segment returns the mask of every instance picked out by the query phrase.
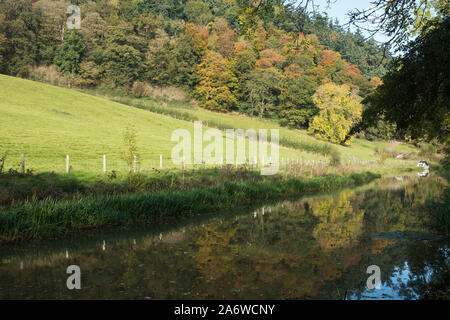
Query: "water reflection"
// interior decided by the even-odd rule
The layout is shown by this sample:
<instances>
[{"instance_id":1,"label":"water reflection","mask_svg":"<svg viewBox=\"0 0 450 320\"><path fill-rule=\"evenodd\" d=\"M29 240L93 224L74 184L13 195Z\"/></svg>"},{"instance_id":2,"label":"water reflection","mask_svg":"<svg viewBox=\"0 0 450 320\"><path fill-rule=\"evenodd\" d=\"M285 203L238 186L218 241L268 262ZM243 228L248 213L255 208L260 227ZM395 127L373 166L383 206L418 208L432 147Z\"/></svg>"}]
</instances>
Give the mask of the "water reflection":
<instances>
[{"instance_id":1,"label":"water reflection","mask_svg":"<svg viewBox=\"0 0 450 320\"><path fill-rule=\"evenodd\" d=\"M7 246L0 248L0 299L21 298L184 299L414 299L433 296L448 284L448 239L422 236L412 237L404 234L426 234L422 206L427 199L440 196L443 190L441 180L431 177L420 181L406 177L400 179L384 179L360 188L343 190L330 194L316 196L208 217L140 230L114 231L89 238L85 236L64 241L37 243L24 246ZM82 290L72 292L66 288L66 267L72 264L80 265L82 273ZM368 290L365 285L368 275L365 268L374 264L381 267L382 286L380 290Z\"/></svg>"}]
</instances>

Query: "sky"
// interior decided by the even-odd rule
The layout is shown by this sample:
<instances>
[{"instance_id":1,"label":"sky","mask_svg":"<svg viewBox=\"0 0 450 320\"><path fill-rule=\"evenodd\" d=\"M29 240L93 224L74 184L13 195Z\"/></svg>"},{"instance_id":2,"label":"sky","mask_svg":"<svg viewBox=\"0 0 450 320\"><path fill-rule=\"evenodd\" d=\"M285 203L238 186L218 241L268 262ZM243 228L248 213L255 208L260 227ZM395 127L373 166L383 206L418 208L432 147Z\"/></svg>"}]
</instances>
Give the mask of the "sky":
<instances>
[{"instance_id":1,"label":"sky","mask_svg":"<svg viewBox=\"0 0 450 320\"><path fill-rule=\"evenodd\" d=\"M320 12L326 12L334 20L336 17L339 21L340 25L348 24L349 18L347 14L351 10L356 8L361 10L370 9L371 3L375 0L333 0L329 9L327 6L327 0L314 0L314 4L319 7L317 11ZM377 34L374 39L381 42L387 41L388 39L385 35L381 34ZM362 34L368 35L364 30ZM356 30L352 25L351 30Z\"/></svg>"}]
</instances>

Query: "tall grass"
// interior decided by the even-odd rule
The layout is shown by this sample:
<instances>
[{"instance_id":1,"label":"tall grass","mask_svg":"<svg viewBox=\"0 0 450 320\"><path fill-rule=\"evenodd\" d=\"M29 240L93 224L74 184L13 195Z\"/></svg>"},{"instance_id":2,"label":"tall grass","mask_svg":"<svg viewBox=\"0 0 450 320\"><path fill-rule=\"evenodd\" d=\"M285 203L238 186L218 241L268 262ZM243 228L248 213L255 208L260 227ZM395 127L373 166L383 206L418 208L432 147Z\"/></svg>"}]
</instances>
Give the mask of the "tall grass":
<instances>
[{"instance_id":1,"label":"tall grass","mask_svg":"<svg viewBox=\"0 0 450 320\"><path fill-rule=\"evenodd\" d=\"M30 66L28 72L29 70L29 79L31 80L43 82L62 87L66 87L70 88L74 85L75 81L74 77L69 77L58 71L54 65L48 66L42 65L40 66Z\"/></svg>"},{"instance_id":2,"label":"tall grass","mask_svg":"<svg viewBox=\"0 0 450 320\"><path fill-rule=\"evenodd\" d=\"M231 209L237 206L249 204L255 201L260 201L284 197L298 196L308 192L329 190L344 186L362 184L380 177L379 175L367 172L342 176L330 175L306 180L292 179L284 180L280 179L268 178L261 182L248 181L224 182L214 186L194 189L185 191L150 193L141 193L117 195L110 195L99 197L88 197L72 201L58 201L51 199L40 202L32 201L0 213L0 240L6 241L61 236L67 233L88 228L116 225L127 225L135 223L147 223L167 217L196 214L221 210Z\"/></svg>"},{"instance_id":3,"label":"tall grass","mask_svg":"<svg viewBox=\"0 0 450 320\"><path fill-rule=\"evenodd\" d=\"M109 100L123 104L130 105L137 108L164 115L170 116L177 119L181 120L190 121L196 121L200 120L197 117L193 116L187 112L181 111L177 109L173 109L159 105L158 104L144 101L136 101L136 99L124 96L126 97L114 97Z\"/></svg>"},{"instance_id":4,"label":"tall grass","mask_svg":"<svg viewBox=\"0 0 450 320\"><path fill-rule=\"evenodd\" d=\"M40 173L23 176L6 172L0 175L0 209L22 204L33 199L39 201L50 198L57 200L69 200L87 196L99 196L140 192L155 192L183 190L209 186L226 181L261 181L262 177L258 171L243 167L236 168L229 166L225 166L221 168L209 168L203 169L193 168L184 172L184 178L179 170L156 170L152 173L134 173L131 180L127 174L112 172L107 175L87 175Z\"/></svg>"},{"instance_id":5,"label":"tall grass","mask_svg":"<svg viewBox=\"0 0 450 320\"><path fill-rule=\"evenodd\" d=\"M131 94L135 97L140 98L145 97L155 99L165 99L169 101L177 100L178 101L185 101L187 98L187 96L183 89L168 86L164 87L155 87L145 82L135 81L132 86L130 90Z\"/></svg>"}]
</instances>

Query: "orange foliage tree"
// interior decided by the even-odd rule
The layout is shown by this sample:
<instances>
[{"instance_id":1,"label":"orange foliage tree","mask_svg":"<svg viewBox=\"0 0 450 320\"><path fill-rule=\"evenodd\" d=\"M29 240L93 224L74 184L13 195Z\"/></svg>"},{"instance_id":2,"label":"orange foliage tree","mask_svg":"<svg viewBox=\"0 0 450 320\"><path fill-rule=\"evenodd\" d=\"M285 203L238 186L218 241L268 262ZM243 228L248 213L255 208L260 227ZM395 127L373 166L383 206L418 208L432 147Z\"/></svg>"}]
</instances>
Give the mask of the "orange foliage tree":
<instances>
[{"instance_id":1,"label":"orange foliage tree","mask_svg":"<svg viewBox=\"0 0 450 320\"><path fill-rule=\"evenodd\" d=\"M235 97L232 93L232 89L236 86L237 80L231 71L229 61L220 54L220 53L208 50L198 68L198 73L200 77L199 85L197 86L196 90L200 98L200 105L207 109L219 111L226 111L231 109L236 105L237 101Z\"/></svg>"}]
</instances>

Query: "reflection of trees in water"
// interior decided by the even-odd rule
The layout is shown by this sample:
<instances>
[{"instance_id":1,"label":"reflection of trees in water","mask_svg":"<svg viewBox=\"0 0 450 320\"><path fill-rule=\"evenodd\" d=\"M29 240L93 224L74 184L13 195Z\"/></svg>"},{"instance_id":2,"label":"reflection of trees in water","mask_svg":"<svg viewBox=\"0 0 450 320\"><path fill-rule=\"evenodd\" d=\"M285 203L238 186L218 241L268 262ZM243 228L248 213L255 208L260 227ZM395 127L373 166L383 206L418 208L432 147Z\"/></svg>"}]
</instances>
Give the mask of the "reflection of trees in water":
<instances>
[{"instance_id":1,"label":"reflection of trees in water","mask_svg":"<svg viewBox=\"0 0 450 320\"><path fill-rule=\"evenodd\" d=\"M400 288L401 293L406 297L412 297L415 293L419 293L424 299L450 299L450 271L449 267L450 263L449 248L448 243L438 242L421 241L407 246L409 269L412 275L408 283Z\"/></svg>"},{"instance_id":2,"label":"reflection of trees in water","mask_svg":"<svg viewBox=\"0 0 450 320\"><path fill-rule=\"evenodd\" d=\"M300 298L316 295L323 281L337 278L349 267L359 262L361 254L350 245L361 235L364 212L360 210L354 210L350 200L356 195L351 191L344 191L331 197L325 197L292 203L286 202L271 208L271 214L266 207L264 216L261 209L257 214L220 225L216 224L207 225L200 236L195 235L196 243L199 247L196 259L198 268L206 278L213 279L218 286L246 290L240 298L258 298L261 293L267 298ZM220 298L214 295L215 287L206 287L201 290L206 290L212 297ZM232 294L224 292L224 298L233 298ZM248 283L252 283L252 288L244 287Z\"/></svg>"},{"instance_id":3,"label":"reflection of trees in water","mask_svg":"<svg viewBox=\"0 0 450 320\"><path fill-rule=\"evenodd\" d=\"M250 212L244 216L222 219L214 219L186 230L186 232L164 233L160 240L158 236L142 237L137 240L127 239L108 244L104 252L99 244L96 248L80 249L67 260L62 252L50 254L48 258L26 261L23 270L0 264L0 298L17 297L67 297L140 298L149 297L157 299L190 298L230 299L327 298L337 297L337 288L341 293L349 289L359 297L364 291L367 278L366 269L368 265L375 264L381 266L383 282L393 285L391 277L395 272L395 267L408 263L411 273L418 276L399 290L405 297L412 297L414 292L426 294L427 286L423 279L428 269L436 270L436 279L448 277L443 268L445 264L436 247L384 239L372 239L370 235L378 232L419 228L420 205L428 198L438 196L441 189L439 184L430 180L393 189L346 190L326 196L312 197L294 202L285 201L274 206ZM69 263L80 264L83 276L81 293L71 292L65 289L65 269ZM4 290L5 286L18 287L16 292ZM36 288L45 288L45 293Z\"/></svg>"},{"instance_id":4,"label":"reflection of trees in water","mask_svg":"<svg viewBox=\"0 0 450 320\"><path fill-rule=\"evenodd\" d=\"M361 265L353 267L336 282L336 287L352 289L349 291L357 299L364 298L367 293L372 292L366 288L366 282L367 276L361 279L358 275L364 274L365 268L369 265L375 264L380 267L383 286L391 288L386 292L395 297L405 299L430 298L448 299L450 297L448 289L449 278L450 276L448 268L448 246L441 241L415 241L417 242L389 240L390 245L385 248L382 255L377 255L372 252L363 253ZM446 247L447 252L442 249Z\"/></svg>"},{"instance_id":5,"label":"reflection of trees in water","mask_svg":"<svg viewBox=\"0 0 450 320\"><path fill-rule=\"evenodd\" d=\"M314 228L313 235L319 243L322 250L327 251L348 246L360 236L362 231L362 224L364 215L364 211L352 205L351 201L355 196L355 192L347 190L342 192L337 197L330 197L323 200L316 201L312 206L312 211L314 216L318 217L320 221Z\"/></svg>"}]
</instances>

